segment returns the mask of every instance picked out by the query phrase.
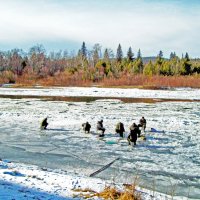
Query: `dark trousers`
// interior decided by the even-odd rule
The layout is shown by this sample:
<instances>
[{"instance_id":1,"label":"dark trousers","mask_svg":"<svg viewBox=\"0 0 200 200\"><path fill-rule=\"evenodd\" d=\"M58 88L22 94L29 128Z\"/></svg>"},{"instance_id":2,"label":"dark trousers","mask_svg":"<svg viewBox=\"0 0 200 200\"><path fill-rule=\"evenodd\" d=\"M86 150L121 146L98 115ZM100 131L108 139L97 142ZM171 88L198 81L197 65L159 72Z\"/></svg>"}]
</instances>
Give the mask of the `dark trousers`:
<instances>
[{"instance_id":1,"label":"dark trousers","mask_svg":"<svg viewBox=\"0 0 200 200\"><path fill-rule=\"evenodd\" d=\"M118 129L116 129L116 133L119 133L120 137L123 137L123 131L122 131Z\"/></svg>"},{"instance_id":2,"label":"dark trousers","mask_svg":"<svg viewBox=\"0 0 200 200\"><path fill-rule=\"evenodd\" d=\"M132 136L130 134L127 139L129 143L130 146L131 142L135 143L133 144L136 145L137 137L138 136L134 137L130 137Z\"/></svg>"}]
</instances>

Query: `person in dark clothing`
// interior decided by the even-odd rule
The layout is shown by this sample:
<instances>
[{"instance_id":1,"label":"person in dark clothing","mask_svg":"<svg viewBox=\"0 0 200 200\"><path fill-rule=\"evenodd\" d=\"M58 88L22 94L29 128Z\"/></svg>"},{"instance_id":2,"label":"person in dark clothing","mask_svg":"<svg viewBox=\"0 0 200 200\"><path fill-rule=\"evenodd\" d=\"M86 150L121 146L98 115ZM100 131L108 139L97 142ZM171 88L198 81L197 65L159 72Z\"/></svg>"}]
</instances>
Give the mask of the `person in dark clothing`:
<instances>
[{"instance_id":1,"label":"person in dark clothing","mask_svg":"<svg viewBox=\"0 0 200 200\"><path fill-rule=\"evenodd\" d=\"M100 133L99 137L104 137L105 128L103 126L103 120L97 122L97 128L96 126L97 130L97 131L101 131L101 135Z\"/></svg>"},{"instance_id":2,"label":"person in dark clothing","mask_svg":"<svg viewBox=\"0 0 200 200\"><path fill-rule=\"evenodd\" d=\"M125 133L124 124L120 122L118 123L117 124L115 129L116 133L119 133L120 137L124 137L123 136L124 131Z\"/></svg>"},{"instance_id":3,"label":"person in dark clothing","mask_svg":"<svg viewBox=\"0 0 200 200\"><path fill-rule=\"evenodd\" d=\"M46 129L47 125L48 127L47 118L43 119L43 120L41 124L41 129Z\"/></svg>"},{"instance_id":4,"label":"person in dark clothing","mask_svg":"<svg viewBox=\"0 0 200 200\"><path fill-rule=\"evenodd\" d=\"M131 142L133 142L135 146L136 144L136 143L138 135L140 135L140 132L138 126L134 123L133 123L130 128L130 133L127 139L130 146Z\"/></svg>"},{"instance_id":5,"label":"person in dark clothing","mask_svg":"<svg viewBox=\"0 0 200 200\"><path fill-rule=\"evenodd\" d=\"M90 133L91 125L87 122L82 124L83 129L85 132L86 133Z\"/></svg>"},{"instance_id":6,"label":"person in dark clothing","mask_svg":"<svg viewBox=\"0 0 200 200\"><path fill-rule=\"evenodd\" d=\"M146 125L146 119L143 117L142 117L139 122L138 126L139 126L140 128L141 126L144 131L145 133Z\"/></svg>"}]
</instances>

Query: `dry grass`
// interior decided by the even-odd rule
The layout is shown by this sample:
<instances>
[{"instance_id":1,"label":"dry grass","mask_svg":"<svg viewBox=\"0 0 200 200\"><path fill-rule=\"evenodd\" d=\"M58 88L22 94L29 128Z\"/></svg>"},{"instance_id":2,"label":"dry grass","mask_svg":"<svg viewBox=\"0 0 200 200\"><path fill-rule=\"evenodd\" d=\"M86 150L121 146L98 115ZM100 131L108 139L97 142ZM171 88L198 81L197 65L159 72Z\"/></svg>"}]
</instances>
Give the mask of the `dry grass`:
<instances>
[{"instance_id":1,"label":"dry grass","mask_svg":"<svg viewBox=\"0 0 200 200\"><path fill-rule=\"evenodd\" d=\"M82 80L79 74L72 75L67 72L62 72L64 73L60 73L54 76L50 76L43 78L39 78L35 76L35 78L32 74L32 76L26 75L21 76L16 79L16 83L22 85L36 85L36 84L44 86L86 86L91 85L91 81L86 80Z\"/></svg>"},{"instance_id":2,"label":"dry grass","mask_svg":"<svg viewBox=\"0 0 200 200\"><path fill-rule=\"evenodd\" d=\"M131 184L133 185L124 185L124 189L121 191L119 190L115 187L110 186L106 187L103 191L98 193L92 190L88 189L83 190L79 189L78 190L74 190L75 192L79 192L78 196L80 196L84 198L88 198L97 197L107 200L140 200L142 199L140 194L136 191L135 186L135 184Z\"/></svg>"},{"instance_id":3,"label":"dry grass","mask_svg":"<svg viewBox=\"0 0 200 200\"><path fill-rule=\"evenodd\" d=\"M104 87L132 87L139 88L156 89L170 87L183 87L200 88L200 76L196 75L190 76L155 76L133 75L129 75L129 74L121 76L120 78L105 78L102 80L98 82L94 82L90 80L88 80L82 79L82 74L80 73L71 74L68 72L63 72L53 76L54 77L49 76L45 78L38 78L36 75L32 74L25 74L22 76L16 78L16 83L22 85L31 86L38 84L44 86L87 86L98 85ZM0 77L0 82L5 82L7 79Z\"/></svg>"},{"instance_id":4,"label":"dry grass","mask_svg":"<svg viewBox=\"0 0 200 200\"><path fill-rule=\"evenodd\" d=\"M183 87L200 88L200 76L148 76L140 75L136 75L134 76L124 76L118 79L110 78L112 79L106 79L100 84L103 86L122 86L127 87L125 86L131 87L129 86L135 87L139 87L153 89L158 89L162 87Z\"/></svg>"}]
</instances>

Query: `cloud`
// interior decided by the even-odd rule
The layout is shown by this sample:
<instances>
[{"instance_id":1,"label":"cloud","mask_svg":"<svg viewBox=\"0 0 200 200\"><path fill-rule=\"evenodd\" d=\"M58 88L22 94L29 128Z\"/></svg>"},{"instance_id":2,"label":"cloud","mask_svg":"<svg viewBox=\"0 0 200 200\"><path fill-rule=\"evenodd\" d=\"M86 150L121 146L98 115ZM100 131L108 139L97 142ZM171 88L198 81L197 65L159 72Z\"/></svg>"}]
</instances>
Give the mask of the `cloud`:
<instances>
[{"instance_id":1,"label":"cloud","mask_svg":"<svg viewBox=\"0 0 200 200\"><path fill-rule=\"evenodd\" d=\"M0 13L0 44L17 44L23 46L24 43L30 43L30 45L34 45L33 43L43 42L50 43L58 41L73 41L81 44L83 40L90 46L98 42L105 47L116 49L120 42L125 52L131 45L136 52L140 47L144 55L155 55L160 49L169 54L171 50L180 53L188 50L196 56L198 52L196 44L199 40L200 25L197 23L200 19L200 15L197 11L200 6L191 6L180 5L179 0L174 3L168 3L171 1L165 1L161 3L157 1L137 1L139 0L121 2L117 0L115 2L111 1L93 1L89 0L83 1L78 0L72 1L58 1L48 0L22 1L24 0L14 1L11 0L7 2L1 2Z\"/></svg>"}]
</instances>

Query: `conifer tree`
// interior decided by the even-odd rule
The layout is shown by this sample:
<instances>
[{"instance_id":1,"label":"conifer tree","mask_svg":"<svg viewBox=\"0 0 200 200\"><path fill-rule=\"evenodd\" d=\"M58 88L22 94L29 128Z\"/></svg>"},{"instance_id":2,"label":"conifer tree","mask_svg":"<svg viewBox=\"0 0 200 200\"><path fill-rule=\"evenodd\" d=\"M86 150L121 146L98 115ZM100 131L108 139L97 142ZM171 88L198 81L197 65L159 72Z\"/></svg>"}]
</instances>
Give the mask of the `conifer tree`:
<instances>
[{"instance_id":1,"label":"conifer tree","mask_svg":"<svg viewBox=\"0 0 200 200\"><path fill-rule=\"evenodd\" d=\"M191 64L188 53L186 53L185 56L181 61L181 67L180 71L181 75L190 75L192 71L191 68Z\"/></svg>"},{"instance_id":2,"label":"conifer tree","mask_svg":"<svg viewBox=\"0 0 200 200\"><path fill-rule=\"evenodd\" d=\"M170 62L168 61L164 61L162 64L161 68L160 69L160 74L163 75L172 75L171 67L170 66Z\"/></svg>"},{"instance_id":3,"label":"conifer tree","mask_svg":"<svg viewBox=\"0 0 200 200\"><path fill-rule=\"evenodd\" d=\"M142 73L140 72L141 66L141 59L137 59L135 60L134 60L132 68L132 72L135 74Z\"/></svg>"},{"instance_id":4,"label":"conifer tree","mask_svg":"<svg viewBox=\"0 0 200 200\"><path fill-rule=\"evenodd\" d=\"M87 49L85 43L86 42L83 42L80 50L81 55L83 59L87 59Z\"/></svg>"},{"instance_id":5,"label":"conifer tree","mask_svg":"<svg viewBox=\"0 0 200 200\"><path fill-rule=\"evenodd\" d=\"M160 49L158 56L159 58L163 58L163 53Z\"/></svg>"},{"instance_id":6,"label":"conifer tree","mask_svg":"<svg viewBox=\"0 0 200 200\"><path fill-rule=\"evenodd\" d=\"M137 54L137 58L135 63L137 63L137 67L139 68L139 73L143 73L143 69L144 67L142 59L141 50L139 49Z\"/></svg>"},{"instance_id":7,"label":"conifer tree","mask_svg":"<svg viewBox=\"0 0 200 200\"><path fill-rule=\"evenodd\" d=\"M122 49L120 44L119 43L117 50L116 58L118 62L121 62L123 58L123 54Z\"/></svg>"},{"instance_id":8,"label":"conifer tree","mask_svg":"<svg viewBox=\"0 0 200 200\"><path fill-rule=\"evenodd\" d=\"M133 54L132 49L133 48L129 47L127 54L128 61L133 61L134 59L134 52Z\"/></svg>"},{"instance_id":9,"label":"conifer tree","mask_svg":"<svg viewBox=\"0 0 200 200\"><path fill-rule=\"evenodd\" d=\"M176 53L175 52L171 52L170 55L170 60L176 57Z\"/></svg>"},{"instance_id":10,"label":"conifer tree","mask_svg":"<svg viewBox=\"0 0 200 200\"><path fill-rule=\"evenodd\" d=\"M137 59L142 59L141 50L139 48L137 55Z\"/></svg>"},{"instance_id":11,"label":"conifer tree","mask_svg":"<svg viewBox=\"0 0 200 200\"><path fill-rule=\"evenodd\" d=\"M150 60L148 64L146 64L143 71L144 75L150 75L150 76L154 74L155 72L155 68L151 60Z\"/></svg>"},{"instance_id":12,"label":"conifer tree","mask_svg":"<svg viewBox=\"0 0 200 200\"><path fill-rule=\"evenodd\" d=\"M189 55L186 51L185 57L186 61L190 61L189 56Z\"/></svg>"},{"instance_id":13,"label":"conifer tree","mask_svg":"<svg viewBox=\"0 0 200 200\"><path fill-rule=\"evenodd\" d=\"M155 66L155 72L158 76L161 72L161 71L164 59L163 58L163 52L160 50L156 59Z\"/></svg>"}]
</instances>

